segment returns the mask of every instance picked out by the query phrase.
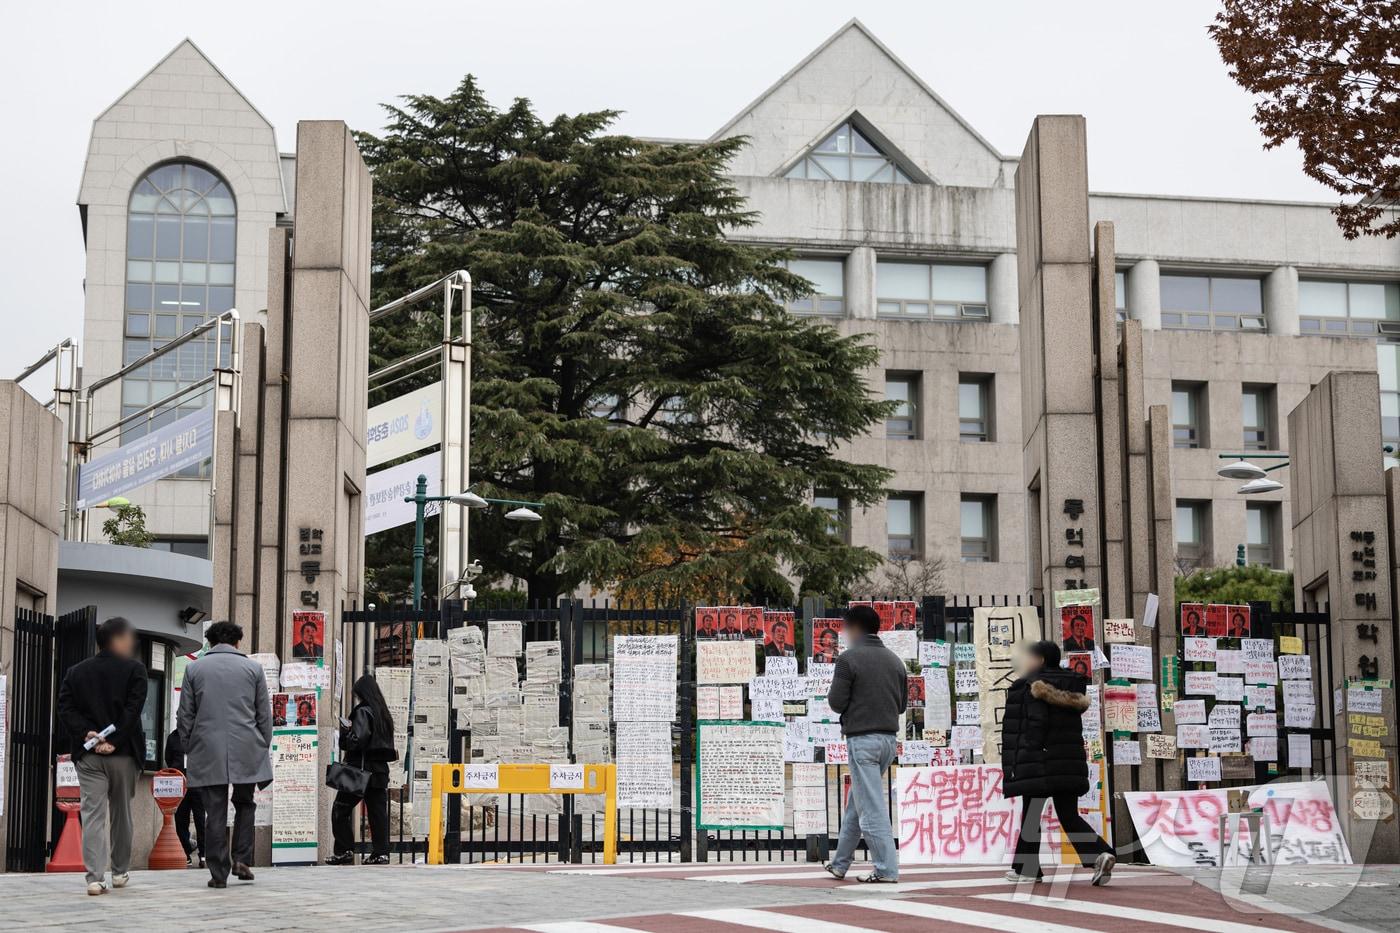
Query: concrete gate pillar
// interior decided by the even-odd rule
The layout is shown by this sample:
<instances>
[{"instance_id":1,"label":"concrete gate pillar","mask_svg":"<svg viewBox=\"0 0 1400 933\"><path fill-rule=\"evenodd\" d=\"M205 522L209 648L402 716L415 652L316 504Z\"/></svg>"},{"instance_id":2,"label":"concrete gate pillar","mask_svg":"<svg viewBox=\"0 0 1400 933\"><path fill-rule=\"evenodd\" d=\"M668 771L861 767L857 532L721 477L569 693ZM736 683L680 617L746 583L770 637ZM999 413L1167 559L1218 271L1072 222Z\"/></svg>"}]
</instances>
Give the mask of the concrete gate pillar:
<instances>
[{"instance_id":1,"label":"concrete gate pillar","mask_svg":"<svg viewBox=\"0 0 1400 933\"><path fill-rule=\"evenodd\" d=\"M1332 758L1322 766L1335 777L1332 790L1357 862L1392 862L1400 857L1400 821L1376 822L1358 817L1353 774L1377 766L1388 769L1393 794L1396 756L1395 625L1392 607L1392 533L1381 445L1378 376L1367 372L1333 372L1328 374L1288 416L1296 602L1325 604L1330 610L1330 652L1313 658L1319 693L1331 686L1343 688L1341 708L1334 710L1335 735ZM1381 700L1381 713L1348 713L1346 685L1370 681L1390 686L1374 690ZM1319 698L1324 707L1334 702L1332 696Z\"/></svg>"}]
</instances>

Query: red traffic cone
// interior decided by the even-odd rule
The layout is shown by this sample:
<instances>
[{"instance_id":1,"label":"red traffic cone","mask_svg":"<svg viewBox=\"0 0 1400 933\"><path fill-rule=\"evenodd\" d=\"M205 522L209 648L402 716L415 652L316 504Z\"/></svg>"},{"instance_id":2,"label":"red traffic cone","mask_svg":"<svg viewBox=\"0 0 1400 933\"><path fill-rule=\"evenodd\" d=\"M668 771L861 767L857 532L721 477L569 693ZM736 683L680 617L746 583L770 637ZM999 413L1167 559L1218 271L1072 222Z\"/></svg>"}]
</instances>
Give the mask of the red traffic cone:
<instances>
[{"instance_id":1,"label":"red traffic cone","mask_svg":"<svg viewBox=\"0 0 1400 933\"><path fill-rule=\"evenodd\" d=\"M59 809L66 813L66 819L53 854L46 868L46 872L84 872L85 868L82 857L81 826L78 818L79 802L59 799L57 803Z\"/></svg>"}]
</instances>

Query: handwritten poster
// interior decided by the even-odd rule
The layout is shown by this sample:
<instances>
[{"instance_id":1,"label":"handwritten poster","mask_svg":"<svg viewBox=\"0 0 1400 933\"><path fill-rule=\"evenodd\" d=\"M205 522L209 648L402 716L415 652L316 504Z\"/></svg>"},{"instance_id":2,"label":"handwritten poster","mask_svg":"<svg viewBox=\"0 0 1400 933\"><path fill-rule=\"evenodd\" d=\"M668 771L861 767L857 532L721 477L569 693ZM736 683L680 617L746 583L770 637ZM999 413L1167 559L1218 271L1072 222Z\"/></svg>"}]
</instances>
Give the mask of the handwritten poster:
<instances>
[{"instance_id":1,"label":"handwritten poster","mask_svg":"<svg viewBox=\"0 0 1400 933\"><path fill-rule=\"evenodd\" d=\"M896 830L901 864L1000 864L1008 861L1014 848L1019 824L1019 798L1004 797L1002 770L996 764L946 767L900 767L895 774L898 805Z\"/></svg>"},{"instance_id":2,"label":"handwritten poster","mask_svg":"<svg viewBox=\"0 0 1400 933\"><path fill-rule=\"evenodd\" d=\"M1152 648L1148 646L1121 644L1110 645L1112 673L1112 677L1139 680L1151 680L1153 676Z\"/></svg>"},{"instance_id":3,"label":"handwritten poster","mask_svg":"<svg viewBox=\"0 0 1400 933\"><path fill-rule=\"evenodd\" d=\"M1221 841L1219 835L1219 817L1228 811L1226 790L1222 789L1201 790L1126 792L1122 794L1145 854L1153 865L1180 867L1219 867L1221 863ZM1270 864L1350 864L1352 859L1325 781L1305 781L1240 788L1248 793L1250 805L1263 808L1271 820ZM1237 841L1243 857L1247 859L1248 834L1240 833Z\"/></svg>"},{"instance_id":4,"label":"handwritten poster","mask_svg":"<svg viewBox=\"0 0 1400 933\"><path fill-rule=\"evenodd\" d=\"M919 665L924 668L932 666L949 667L951 657L951 645L945 641L924 641L919 643Z\"/></svg>"},{"instance_id":5,"label":"handwritten poster","mask_svg":"<svg viewBox=\"0 0 1400 933\"><path fill-rule=\"evenodd\" d=\"M617 803L618 807L670 808L672 800L672 765L671 726L669 722L618 722L616 726L616 755Z\"/></svg>"},{"instance_id":6,"label":"handwritten poster","mask_svg":"<svg viewBox=\"0 0 1400 933\"><path fill-rule=\"evenodd\" d=\"M292 727L274 728L271 752L275 792L272 801L272 857L274 864L317 862L318 840L318 796L322 779L318 757L318 735L316 727Z\"/></svg>"},{"instance_id":7,"label":"handwritten poster","mask_svg":"<svg viewBox=\"0 0 1400 933\"><path fill-rule=\"evenodd\" d=\"M1016 676L1012 666L1012 646L1021 641L1038 641L1041 637L1041 626L1038 611L1033 607L976 607L973 613L973 640L977 681L977 700L984 745L982 751L984 763L997 763L1001 761L1001 725L1006 703L1006 693ZM960 701L959 724L973 724L962 722Z\"/></svg>"},{"instance_id":8,"label":"handwritten poster","mask_svg":"<svg viewBox=\"0 0 1400 933\"><path fill-rule=\"evenodd\" d=\"M1103 703L1105 730L1109 732L1134 732L1137 728L1138 718L1136 685L1104 684L1103 693Z\"/></svg>"},{"instance_id":9,"label":"handwritten poster","mask_svg":"<svg viewBox=\"0 0 1400 933\"><path fill-rule=\"evenodd\" d=\"M744 684L757 677L757 642L750 640L722 640L708 641L696 640L696 672L698 684Z\"/></svg>"},{"instance_id":10,"label":"handwritten poster","mask_svg":"<svg viewBox=\"0 0 1400 933\"><path fill-rule=\"evenodd\" d=\"M925 699L924 724L926 729L948 730L952 724L951 700L948 676L944 667L927 668L923 674L925 685Z\"/></svg>"},{"instance_id":11,"label":"handwritten poster","mask_svg":"<svg viewBox=\"0 0 1400 933\"><path fill-rule=\"evenodd\" d=\"M784 825L785 776L784 771L784 727L775 724L746 722L702 723L698 724L698 774L699 796L696 813L696 826L702 829L736 828L781 830Z\"/></svg>"},{"instance_id":12,"label":"handwritten poster","mask_svg":"<svg viewBox=\"0 0 1400 933\"><path fill-rule=\"evenodd\" d=\"M615 722L672 722L676 716L676 690L678 639L676 635L620 635L615 637L613 645L614 661L613 707ZM722 644L717 642L697 642L697 646ZM740 643L750 645L750 665L753 665L752 643Z\"/></svg>"}]
</instances>

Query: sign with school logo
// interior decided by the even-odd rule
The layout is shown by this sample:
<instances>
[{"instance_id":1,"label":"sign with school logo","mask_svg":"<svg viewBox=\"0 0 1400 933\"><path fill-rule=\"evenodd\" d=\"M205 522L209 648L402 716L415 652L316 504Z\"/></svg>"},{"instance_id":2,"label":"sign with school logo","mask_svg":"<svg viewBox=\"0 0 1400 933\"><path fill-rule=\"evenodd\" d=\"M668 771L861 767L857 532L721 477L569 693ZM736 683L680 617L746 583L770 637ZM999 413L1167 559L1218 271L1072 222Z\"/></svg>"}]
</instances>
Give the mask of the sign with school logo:
<instances>
[{"instance_id":1,"label":"sign with school logo","mask_svg":"<svg viewBox=\"0 0 1400 933\"><path fill-rule=\"evenodd\" d=\"M372 467L440 443L442 438L441 409L442 385L440 381L370 408L367 415L366 466Z\"/></svg>"},{"instance_id":2,"label":"sign with school logo","mask_svg":"<svg viewBox=\"0 0 1400 933\"><path fill-rule=\"evenodd\" d=\"M413 522L415 518L415 505L403 499L415 495L418 475L426 475L428 495L441 495L441 456L437 453L429 453L414 460L366 475L365 511L365 536ZM437 515L442 503L429 501L425 508L425 516Z\"/></svg>"}]
</instances>

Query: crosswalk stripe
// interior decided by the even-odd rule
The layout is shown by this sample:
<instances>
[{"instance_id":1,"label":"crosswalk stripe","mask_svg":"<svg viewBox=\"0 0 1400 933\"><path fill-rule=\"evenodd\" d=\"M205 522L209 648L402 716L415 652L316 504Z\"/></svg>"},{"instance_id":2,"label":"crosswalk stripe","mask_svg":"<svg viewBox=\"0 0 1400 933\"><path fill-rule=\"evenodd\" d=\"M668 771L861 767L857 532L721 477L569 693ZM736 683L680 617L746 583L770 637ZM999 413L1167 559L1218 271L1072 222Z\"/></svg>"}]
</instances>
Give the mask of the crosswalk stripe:
<instances>
[{"instance_id":1,"label":"crosswalk stripe","mask_svg":"<svg viewBox=\"0 0 1400 933\"><path fill-rule=\"evenodd\" d=\"M1257 933L1271 928L1225 920L1181 914L1172 914L1121 905L1047 897L1037 895L1027 897L1009 894L974 895L977 899L1018 904L1084 914L1110 914L1115 917L1160 925L1200 930L1209 933Z\"/></svg>"},{"instance_id":2,"label":"crosswalk stripe","mask_svg":"<svg viewBox=\"0 0 1400 933\"><path fill-rule=\"evenodd\" d=\"M1007 933L1093 933L1091 928L1049 923L1036 919L1027 919L925 902L893 899L860 902L858 906L932 920L957 923ZM1261 933L1257 928L1251 933Z\"/></svg>"},{"instance_id":3,"label":"crosswalk stripe","mask_svg":"<svg viewBox=\"0 0 1400 933\"><path fill-rule=\"evenodd\" d=\"M826 870L738 874L715 874L694 876L684 879L702 881L740 884L776 880L825 878L835 880ZM947 866L942 867L908 868L901 867L900 872L901 877L959 873L972 875L989 871L1004 872L1003 868L984 866ZM853 879L857 873L854 869L847 877Z\"/></svg>"},{"instance_id":4,"label":"crosswalk stripe","mask_svg":"<svg viewBox=\"0 0 1400 933\"><path fill-rule=\"evenodd\" d=\"M872 933L868 928L754 909L731 908L681 913L675 915L776 931L780 933Z\"/></svg>"},{"instance_id":5,"label":"crosswalk stripe","mask_svg":"<svg viewBox=\"0 0 1400 933\"><path fill-rule=\"evenodd\" d=\"M538 933L626 933L636 928L617 925L583 921L564 921L527 925L520 928Z\"/></svg>"},{"instance_id":6,"label":"crosswalk stripe","mask_svg":"<svg viewBox=\"0 0 1400 933\"><path fill-rule=\"evenodd\" d=\"M978 877L942 879L930 881L905 883L902 879L896 888L883 885L861 885L857 888L852 888L852 892L882 894L897 890L900 893L915 891L980 887L1010 886L1018 883L1007 881L999 870L995 877ZM1122 879L1122 883L1131 884L1140 879L1168 876L1168 872L1138 872L1131 875L1132 880ZM1069 881L1069 877L1061 877L1057 875L1048 875L1045 883L1050 884ZM1079 873L1080 881L1071 883L1087 883L1089 877L1088 873ZM901 870L901 879L905 875Z\"/></svg>"}]
</instances>

